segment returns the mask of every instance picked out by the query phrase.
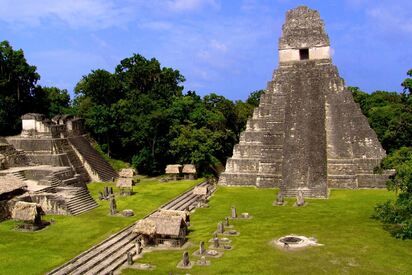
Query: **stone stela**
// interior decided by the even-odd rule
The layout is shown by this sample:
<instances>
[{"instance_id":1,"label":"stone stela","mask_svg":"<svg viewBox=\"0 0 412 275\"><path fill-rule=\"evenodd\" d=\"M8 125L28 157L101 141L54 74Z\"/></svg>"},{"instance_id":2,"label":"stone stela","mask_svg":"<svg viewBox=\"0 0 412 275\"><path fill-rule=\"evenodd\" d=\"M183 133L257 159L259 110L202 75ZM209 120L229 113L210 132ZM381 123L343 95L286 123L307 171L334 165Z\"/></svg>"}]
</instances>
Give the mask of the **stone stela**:
<instances>
[{"instance_id":1,"label":"stone stela","mask_svg":"<svg viewBox=\"0 0 412 275\"><path fill-rule=\"evenodd\" d=\"M328 188L369 188L384 187L388 174L378 175L373 173L374 168L386 154L358 105L354 101L351 93L345 85L331 59L329 37L325 31L324 24L318 12L307 7L301 6L287 12L286 21L282 28L282 35L279 40L279 67L274 71L272 80L268 84L266 92L261 96L260 105L254 110L253 117L248 120L246 130L241 134L239 144L235 145L232 157L227 160L225 172L220 175L219 184L233 186L279 187L284 196L295 197L300 189L305 197L328 198Z\"/></svg>"}]
</instances>

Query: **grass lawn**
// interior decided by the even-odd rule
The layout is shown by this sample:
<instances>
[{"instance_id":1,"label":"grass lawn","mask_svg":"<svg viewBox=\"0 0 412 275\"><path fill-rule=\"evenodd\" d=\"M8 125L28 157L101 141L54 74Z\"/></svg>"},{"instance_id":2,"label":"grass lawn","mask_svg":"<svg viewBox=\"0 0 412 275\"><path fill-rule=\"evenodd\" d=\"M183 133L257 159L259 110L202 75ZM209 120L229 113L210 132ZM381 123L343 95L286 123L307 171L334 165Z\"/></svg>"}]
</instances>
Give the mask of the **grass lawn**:
<instances>
[{"instance_id":1,"label":"grass lawn","mask_svg":"<svg viewBox=\"0 0 412 275\"><path fill-rule=\"evenodd\" d=\"M153 179L142 179L138 186L134 187L135 195L128 197L116 197L118 210L133 209L135 213L135 217L109 217L109 201L98 201L98 192L103 190L104 185L114 186L114 184L92 183L88 185L91 194L98 202L100 206L86 213L76 216L44 216L45 221L53 218L56 222L42 231L34 232L19 232L14 230L16 223L10 220L0 223L0 274L42 274L67 261L78 254L149 213L202 180L161 183ZM114 187L115 192L119 191Z\"/></svg>"},{"instance_id":2,"label":"grass lawn","mask_svg":"<svg viewBox=\"0 0 412 275\"><path fill-rule=\"evenodd\" d=\"M375 204L394 197L393 193L383 190L332 190L330 200L308 199L308 205L302 208L293 207L294 200L288 200L287 206L277 207L272 206L276 191L272 189L259 189L247 187L231 188L219 187L209 203L210 207L206 209L199 209L192 215L189 240L193 245L188 249L191 260L198 260L191 253L198 249L199 241L205 241L207 247L218 222L230 215L230 206L235 205L239 213L248 211L254 219L230 221L241 234L230 238L234 247L232 251L225 251L221 258L211 259L211 265L204 267L195 266L192 270L180 270L175 267L181 259L183 251L164 251L145 254L138 262L154 264L156 268L151 274L186 274L322 274L372 274L412 273L412 240L404 241L393 238L386 232L378 221L370 218ZM284 251L269 245L270 241L288 234L294 234L317 238L325 246L311 247L297 251ZM137 270L127 269L121 274L135 274Z\"/></svg>"}]
</instances>

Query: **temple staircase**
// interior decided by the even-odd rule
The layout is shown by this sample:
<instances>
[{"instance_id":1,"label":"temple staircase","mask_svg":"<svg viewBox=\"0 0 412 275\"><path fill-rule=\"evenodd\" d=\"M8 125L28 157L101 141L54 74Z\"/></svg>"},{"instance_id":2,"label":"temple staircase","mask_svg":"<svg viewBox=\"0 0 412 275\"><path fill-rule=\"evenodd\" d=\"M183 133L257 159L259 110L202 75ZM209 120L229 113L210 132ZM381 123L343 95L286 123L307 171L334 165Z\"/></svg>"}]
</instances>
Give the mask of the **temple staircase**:
<instances>
[{"instance_id":1,"label":"temple staircase","mask_svg":"<svg viewBox=\"0 0 412 275\"><path fill-rule=\"evenodd\" d=\"M91 168L97 175L101 181L111 181L119 176L117 173L105 159L94 149L90 143L85 137L81 136L76 136L74 137L69 137L68 139L71 145L75 148L88 164Z\"/></svg>"},{"instance_id":2,"label":"temple staircase","mask_svg":"<svg viewBox=\"0 0 412 275\"><path fill-rule=\"evenodd\" d=\"M68 199L66 205L67 203L67 208L71 215L78 215L82 213L86 212L94 208L98 207L98 205L94 199L91 196L89 192L86 188L77 188L70 192L72 192L72 198Z\"/></svg>"}]
</instances>

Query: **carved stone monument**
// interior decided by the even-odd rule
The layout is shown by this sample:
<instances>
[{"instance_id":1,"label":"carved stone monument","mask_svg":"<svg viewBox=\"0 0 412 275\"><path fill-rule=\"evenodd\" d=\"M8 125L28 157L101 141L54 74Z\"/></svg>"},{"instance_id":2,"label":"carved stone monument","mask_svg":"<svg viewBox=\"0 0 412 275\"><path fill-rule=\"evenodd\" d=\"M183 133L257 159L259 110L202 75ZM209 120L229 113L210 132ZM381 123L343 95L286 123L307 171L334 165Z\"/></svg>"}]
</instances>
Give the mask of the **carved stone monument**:
<instances>
[{"instance_id":1,"label":"carved stone monument","mask_svg":"<svg viewBox=\"0 0 412 275\"><path fill-rule=\"evenodd\" d=\"M282 193L283 192L279 192L277 195L275 205L281 206L285 204L284 197Z\"/></svg>"},{"instance_id":2,"label":"carved stone monument","mask_svg":"<svg viewBox=\"0 0 412 275\"><path fill-rule=\"evenodd\" d=\"M204 242L202 241L201 240L199 247L199 255L203 255L205 252Z\"/></svg>"},{"instance_id":3,"label":"carved stone monument","mask_svg":"<svg viewBox=\"0 0 412 275\"><path fill-rule=\"evenodd\" d=\"M215 248L219 248L220 244L219 243L219 238L214 238L213 241L213 247Z\"/></svg>"},{"instance_id":4,"label":"carved stone monument","mask_svg":"<svg viewBox=\"0 0 412 275\"><path fill-rule=\"evenodd\" d=\"M232 157L227 160L225 172L220 175L219 185L250 185L260 187L279 187L283 195L289 197L296 196L298 190L302 190L305 197L328 197L328 188L366 188L385 187L386 175L375 175L373 170L384 156L385 152L358 105L354 101L351 93L345 85L331 59L329 37L325 31L324 24L318 12L307 7L301 6L287 12L286 19L279 42L279 65L260 100L260 105L254 110L253 117L248 120L246 130L241 134L239 144L235 145Z\"/></svg>"},{"instance_id":5,"label":"carved stone monument","mask_svg":"<svg viewBox=\"0 0 412 275\"><path fill-rule=\"evenodd\" d=\"M187 251L183 253L182 265L185 267L188 267L190 264L189 255Z\"/></svg>"},{"instance_id":6,"label":"carved stone monument","mask_svg":"<svg viewBox=\"0 0 412 275\"><path fill-rule=\"evenodd\" d=\"M109 196L110 211L110 215L115 215L117 212L117 207L116 203L115 196L112 192Z\"/></svg>"},{"instance_id":7,"label":"carved stone monument","mask_svg":"<svg viewBox=\"0 0 412 275\"><path fill-rule=\"evenodd\" d=\"M305 204L304 195L303 197L303 192L300 190L299 190L296 197L296 206L300 207L304 205Z\"/></svg>"},{"instance_id":8,"label":"carved stone monument","mask_svg":"<svg viewBox=\"0 0 412 275\"><path fill-rule=\"evenodd\" d=\"M135 243L136 255L139 255L141 253L142 247L141 249L141 244L140 240L137 240Z\"/></svg>"},{"instance_id":9,"label":"carved stone monument","mask_svg":"<svg viewBox=\"0 0 412 275\"><path fill-rule=\"evenodd\" d=\"M127 264L129 265L133 265L133 257L131 252L127 252Z\"/></svg>"},{"instance_id":10,"label":"carved stone monument","mask_svg":"<svg viewBox=\"0 0 412 275\"><path fill-rule=\"evenodd\" d=\"M231 208L231 218L233 219L237 218L237 214L236 209L234 206Z\"/></svg>"},{"instance_id":11,"label":"carved stone monument","mask_svg":"<svg viewBox=\"0 0 412 275\"><path fill-rule=\"evenodd\" d=\"M223 222L219 222L217 226L217 233L221 234L224 233L224 227Z\"/></svg>"}]
</instances>

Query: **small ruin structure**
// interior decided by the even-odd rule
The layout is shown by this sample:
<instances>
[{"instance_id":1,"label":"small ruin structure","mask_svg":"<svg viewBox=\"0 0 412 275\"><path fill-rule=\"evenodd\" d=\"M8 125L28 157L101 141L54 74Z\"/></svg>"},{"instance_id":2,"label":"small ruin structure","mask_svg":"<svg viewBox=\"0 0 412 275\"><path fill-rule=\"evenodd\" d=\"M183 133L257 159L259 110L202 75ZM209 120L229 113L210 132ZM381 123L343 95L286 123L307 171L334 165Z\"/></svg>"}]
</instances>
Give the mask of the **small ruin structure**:
<instances>
[{"instance_id":1,"label":"small ruin structure","mask_svg":"<svg viewBox=\"0 0 412 275\"><path fill-rule=\"evenodd\" d=\"M197 173L196 166L193 164L184 164L183 167L182 171L184 178L184 179L189 180L193 180L197 178Z\"/></svg>"},{"instance_id":2,"label":"small ruin structure","mask_svg":"<svg viewBox=\"0 0 412 275\"><path fill-rule=\"evenodd\" d=\"M13 175L6 175L0 177L0 221L7 219L11 217L11 213L15 202L14 198L15 198L23 194L27 191L27 185L20 179Z\"/></svg>"},{"instance_id":3,"label":"small ruin structure","mask_svg":"<svg viewBox=\"0 0 412 275\"><path fill-rule=\"evenodd\" d=\"M21 229L30 231L34 231L42 228L44 224L42 222L41 217L44 213L39 205L35 203L20 201L18 201L14 204L11 216L12 219L24 222L18 227Z\"/></svg>"},{"instance_id":4,"label":"small ruin structure","mask_svg":"<svg viewBox=\"0 0 412 275\"><path fill-rule=\"evenodd\" d=\"M132 195L133 191L133 187L135 184L135 180L134 182L133 178L128 178L120 177L117 179L116 188L117 186L120 190L120 194L123 196L128 196Z\"/></svg>"},{"instance_id":5,"label":"small ruin structure","mask_svg":"<svg viewBox=\"0 0 412 275\"><path fill-rule=\"evenodd\" d=\"M133 231L135 233L141 236L142 243L144 246L157 245L163 245L169 247L180 247L186 242L187 228L186 218L187 214L183 211L159 211L144 219L137 222Z\"/></svg>"},{"instance_id":6,"label":"small ruin structure","mask_svg":"<svg viewBox=\"0 0 412 275\"><path fill-rule=\"evenodd\" d=\"M389 173L374 174L373 170L386 154L357 103L356 104L350 91L345 85L332 61L329 39L318 11L301 6L287 12L279 43L279 65L260 100L260 103L247 123L246 130L241 134L239 144L235 145L232 157L227 160L225 172L220 175L219 184L233 186L279 187L285 197L294 197L300 189L306 197L328 198L328 188L384 188Z\"/></svg>"},{"instance_id":7,"label":"small ruin structure","mask_svg":"<svg viewBox=\"0 0 412 275\"><path fill-rule=\"evenodd\" d=\"M182 165L178 164L170 164L166 166L165 173L166 174L173 180L177 180L180 179L180 175L182 171Z\"/></svg>"}]
</instances>

